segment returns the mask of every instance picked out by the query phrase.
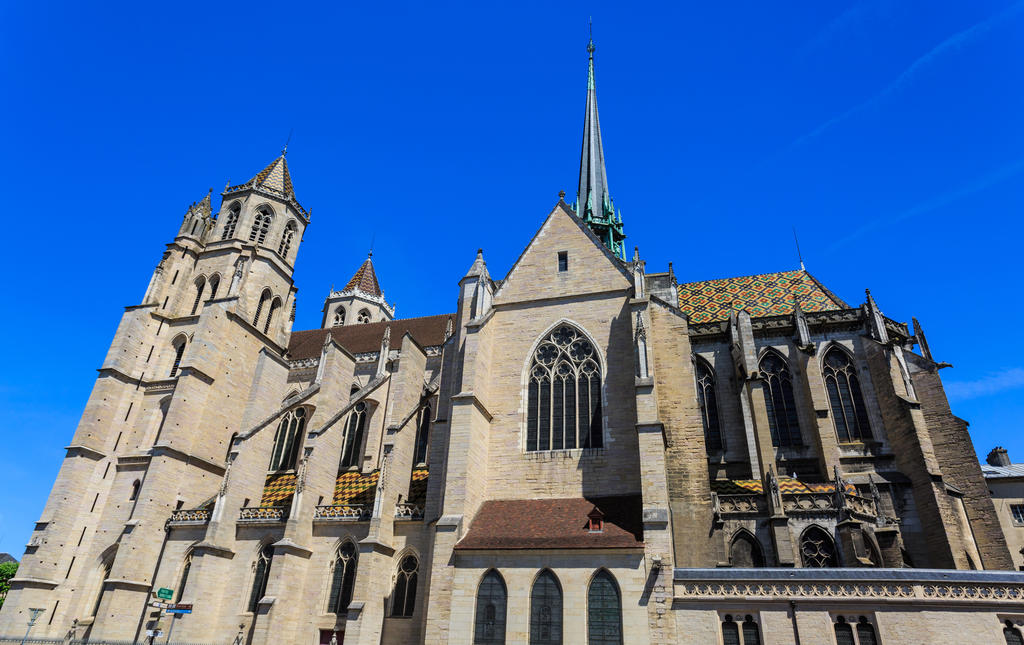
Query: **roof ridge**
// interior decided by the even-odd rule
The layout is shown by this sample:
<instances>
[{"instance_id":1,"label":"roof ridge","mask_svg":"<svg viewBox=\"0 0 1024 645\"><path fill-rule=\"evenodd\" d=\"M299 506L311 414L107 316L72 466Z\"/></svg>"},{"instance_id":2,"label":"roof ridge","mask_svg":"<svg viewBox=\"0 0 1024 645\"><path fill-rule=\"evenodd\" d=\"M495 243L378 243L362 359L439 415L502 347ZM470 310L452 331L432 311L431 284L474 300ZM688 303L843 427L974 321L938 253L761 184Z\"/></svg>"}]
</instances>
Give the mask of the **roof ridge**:
<instances>
[{"instance_id":1,"label":"roof ridge","mask_svg":"<svg viewBox=\"0 0 1024 645\"><path fill-rule=\"evenodd\" d=\"M760 273L733 275L725 277L691 281L678 283L680 286L690 284L695 284L705 282L710 282L724 280L733 280L742 278L779 275L789 273L806 273L810 275L806 270L800 269L795 269L793 270L777 271Z\"/></svg>"}]
</instances>

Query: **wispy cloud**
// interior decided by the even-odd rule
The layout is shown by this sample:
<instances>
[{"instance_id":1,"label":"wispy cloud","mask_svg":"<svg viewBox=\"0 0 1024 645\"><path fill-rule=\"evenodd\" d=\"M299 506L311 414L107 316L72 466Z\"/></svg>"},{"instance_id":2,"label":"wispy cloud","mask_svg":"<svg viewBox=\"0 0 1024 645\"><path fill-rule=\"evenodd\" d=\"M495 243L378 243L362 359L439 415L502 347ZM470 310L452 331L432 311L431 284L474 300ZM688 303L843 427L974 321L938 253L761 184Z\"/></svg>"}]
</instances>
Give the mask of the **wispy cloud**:
<instances>
[{"instance_id":1,"label":"wispy cloud","mask_svg":"<svg viewBox=\"0 0 1024 645\"><path fill-rule=\"evenodd\" d=\"M950 381L945 383L945 387L948 398L955 401L962 401L990 395L1005 391L1024 387L1024 368L1014 368L1000 372L988 375L972 381Z\"/></svg>"},{"instance_id":2,"label":"wispy cloud","mask_svg":"<svg viewBox=\"0 0 1024 645\"><path fill-rule=\"evenodd\" d=\"M949 37L915 60L892 81L876 94L821 124L812 130L796 138L782 150L780 154L800 145L809 140L814 138L851 117L877 104L899 90L923 69L945 54L961 47L982 36L996 26L1020 12L1024 7L1024 1L1019 1L997 14Z\"/></svg>"},{"instance_id":3,"label":"wispy cloud","mask_svg":"<svg viewBox=\"0 0 1024 645\"><path fill-rule=\"evenodd\" d=\"M872 219L851 233L833 242L826 250L830 252L851 242L873 230L890 226L901 221L933 211L974 193L980 192L1017 174L1024 171L1024 158L995 170L970 183L927 200L897 214Z\"/></svg>"},{"instance_id":4,"label":"wispy cloud","mask_svg":"<svg viewBox=\"0 0 1024 645\"><path fill-rule=\"evenodd\" d=\"M829 22L808 41L798 49L797 55L802 58L829 45L843 33L855 29L869 19L883 12L890 4L889 0L867 0L855 4L849 7Z\"/></svg>"}]
</instances>

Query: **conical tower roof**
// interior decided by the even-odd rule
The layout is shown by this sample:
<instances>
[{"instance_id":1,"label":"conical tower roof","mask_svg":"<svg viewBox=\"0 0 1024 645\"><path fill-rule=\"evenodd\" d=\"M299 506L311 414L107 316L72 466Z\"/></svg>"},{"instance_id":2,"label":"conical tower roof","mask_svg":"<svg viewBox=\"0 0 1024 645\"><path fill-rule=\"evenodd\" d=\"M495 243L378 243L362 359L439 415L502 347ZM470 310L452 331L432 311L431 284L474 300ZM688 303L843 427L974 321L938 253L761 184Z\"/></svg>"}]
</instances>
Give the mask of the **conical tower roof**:
<instances>
[{"instance_id":1,"label":"conical tower roof","mask_svg":"<svg viewBox=\"0 0 1024 645\"><path fill-rule=\"evenodd\" d=\"M294 194L293 186L285 155L283 154L274 160L247 183L250 187L267 189L281 194L287 196Z\"/></svg>"},{"instance_id":2,"label":"conical tower roof","mask_svg":"<svg viewBox=\"0 0 1024 645\"><path fill-rule=\"evenodd\" d=\"M371 295L379 297L383 295L376 276L372 261L372 253L370 253L367 258L352 277L343 290L344 291L355 289Z\"/></svg>"}]
</instances>

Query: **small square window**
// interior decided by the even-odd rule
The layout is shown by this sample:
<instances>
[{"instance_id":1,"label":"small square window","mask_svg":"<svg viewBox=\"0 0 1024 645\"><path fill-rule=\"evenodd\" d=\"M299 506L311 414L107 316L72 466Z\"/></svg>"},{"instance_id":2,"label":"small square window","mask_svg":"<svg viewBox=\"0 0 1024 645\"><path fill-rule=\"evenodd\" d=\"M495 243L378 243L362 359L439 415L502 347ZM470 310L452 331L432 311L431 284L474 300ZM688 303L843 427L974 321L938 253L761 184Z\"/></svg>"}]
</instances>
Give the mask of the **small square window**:
<instances>
[{"instance_id":1,"label":"small square window","mask_svg":"<svg viewBox=\"0 0 1024 645\"><path fill-rule=\"evenodd\" d=\"M1013 519L1016 524L1024 524L1024 504L1012 504L1010 508Z\"/></svg>"},{"instance_id":2,"label":"small square window","mask_svg":"<svg viewBox=\"0 0 1024 645\"><path fill-rule=\"evenodd\" d=\"M559 251L558 254L558 272L566 272L568 269L568 255L567 251Z\"/></svg>"}]
</instances>

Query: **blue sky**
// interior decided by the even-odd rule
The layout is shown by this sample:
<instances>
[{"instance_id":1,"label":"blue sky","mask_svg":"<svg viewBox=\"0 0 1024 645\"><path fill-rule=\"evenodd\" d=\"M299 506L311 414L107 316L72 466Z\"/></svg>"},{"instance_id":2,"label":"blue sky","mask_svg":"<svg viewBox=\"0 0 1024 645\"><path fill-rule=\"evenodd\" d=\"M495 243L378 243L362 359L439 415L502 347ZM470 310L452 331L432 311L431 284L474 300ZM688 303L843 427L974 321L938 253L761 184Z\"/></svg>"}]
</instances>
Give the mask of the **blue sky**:
<instances>
[{"instance_id":1,"label":"blue sky","mask_svg":"<svg viewBox=\"0 0 1024 645\"><path fill-rule=\"evenodd\" d=\"M124 306L139 303L153 268L190 202L250 177L275 157L293 128L289 159L298 199L314 213L297 261L298 329L318 326L326 291L347 281L372 243L381 284L403 318L453 310L457 282L482 246L493 275L503 275L556 201L559 189L574 195L585 99L587 18L594 16L598 94L611 191L625 218L628 248L638 244L650 270L663 270L671 259L681 281L796 269L792 230L796 226L808 270L850 303L860 303L868 286L888 316L921 319L937 359L956 365L943 373L957 414L969 420L979 453L999 443L1024 462L1024 352L1020 258L1024 208L1023 2L863 2L717 3L386 3L281 4L3 3L0 7L0 117L4 126L0 173L9 228L0 264L7 291L0 330L7 343L0 375L0 467L7 483L0 511L0 550L20 556L74 430Z\"/></svg>"}]
</instances>

